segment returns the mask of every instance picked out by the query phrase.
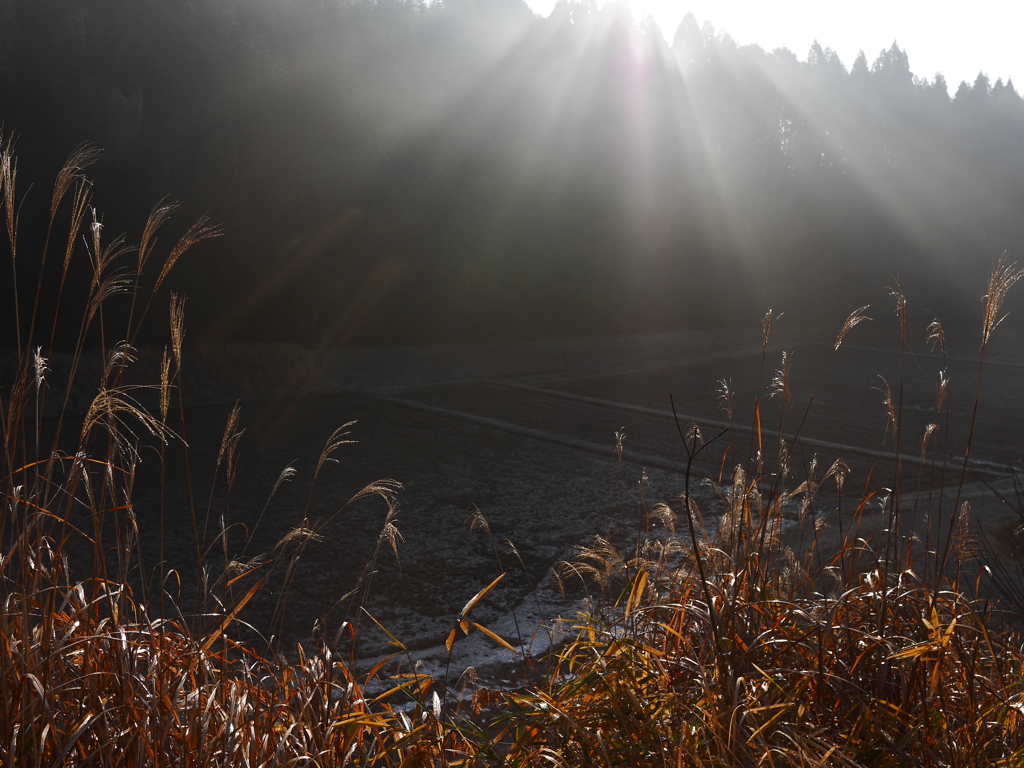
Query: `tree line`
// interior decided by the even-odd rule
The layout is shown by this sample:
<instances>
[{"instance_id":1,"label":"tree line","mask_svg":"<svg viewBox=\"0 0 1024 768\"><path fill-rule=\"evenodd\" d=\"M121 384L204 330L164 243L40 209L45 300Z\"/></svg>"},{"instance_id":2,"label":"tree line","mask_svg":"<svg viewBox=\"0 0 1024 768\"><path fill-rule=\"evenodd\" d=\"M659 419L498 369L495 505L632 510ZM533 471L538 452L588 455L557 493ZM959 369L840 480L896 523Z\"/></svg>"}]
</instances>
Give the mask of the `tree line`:
<instances>
[{"instance_id":1,"label":"tree line","mask_svg":"<svg viewBox=\"0 0 1024 768\"><path fill-rule=\"evenodd\" d=\"M921 305L950 318L976 311L986 269L1005 249L1013 256L1024 240L1024 106L1012 83L984 76L951 90L941 75L919 78L899 45L848 63L816 43L802 59L791 51L744 46L688 15L668 41L650 20L637 20L622 6L562 0L545 19L517 0L0 0L0 118L7 134L16 132L20 190L29 190L23 225L27 243L39 238L47 183L68 153L85 140L105 151L92 173L106 231L136 233L152 205L166 196L185 201L188 216L209 210L227 234L181 265L170 286L188 295L193 338L297 341L322 346L550 337L689 327L747 326L770 305L807 322L829 321L878 298L881 287L899 278Z\"/></svg>"}]
</instances>

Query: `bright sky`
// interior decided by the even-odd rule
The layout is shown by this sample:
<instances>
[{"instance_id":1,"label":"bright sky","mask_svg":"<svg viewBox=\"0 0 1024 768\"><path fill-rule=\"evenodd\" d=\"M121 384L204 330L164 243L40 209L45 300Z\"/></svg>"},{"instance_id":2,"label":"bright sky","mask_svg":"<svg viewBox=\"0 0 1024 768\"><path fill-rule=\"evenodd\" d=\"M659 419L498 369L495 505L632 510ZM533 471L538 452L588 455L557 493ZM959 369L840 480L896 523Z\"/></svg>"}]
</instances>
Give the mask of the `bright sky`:
<instances>
[{"instance_id":1,"label":"bright sky","mask_svg":"<svg viewBox=\"0 0 1024 768\"><path fill-rule=\"evenodd\" d=\"M841 3L816 0L628 0L638 18L651 13L669 42L686 11L692 11L700 25L709 20L718 32L725 31L739 44L756 43L766 50L786 46L803 60L814 39L836 51L848 69L861 48L871 64L883 48L889 48L894 40L908 53L913 73L931 80L936 72L943 72L953 93L961 80L972 82L981 70L992 80L1014 78L1018 91L1024 91L1024 45L1020 44L1024 23L1024 4L1018 0L962 2L946 0L865 0ZM526 0L536 13L548 16L556 0Z\"/></svg>"}]
</instances>

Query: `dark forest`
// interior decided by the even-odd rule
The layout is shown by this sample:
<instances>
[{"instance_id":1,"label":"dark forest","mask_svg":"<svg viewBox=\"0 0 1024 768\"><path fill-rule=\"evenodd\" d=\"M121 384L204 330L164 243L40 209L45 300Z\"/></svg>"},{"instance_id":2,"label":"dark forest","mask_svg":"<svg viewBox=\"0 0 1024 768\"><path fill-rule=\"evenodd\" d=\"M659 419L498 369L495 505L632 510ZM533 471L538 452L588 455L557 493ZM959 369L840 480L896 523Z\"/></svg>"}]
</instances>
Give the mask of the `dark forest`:
<instances>
[{"instance_id":1,"label":"dark forest","mask_svg":"<svg viewBox=\"0 0 1024 768\"><path fill-rule=\"evenodd\" d=\"M898 278L917 305L946 318L977 310L986 269L1006 250L1013 259L1024 239L1024 106L1012 83L980 76L950 91L945 80L915 75L909 53L898 46L847 63L819 45L804 53L744 46L690 16L668 37L619 6L563 0L549 18L537 18L521 0L45 0L0 0L0 119L19 156L19 193L26 194L19 273L31 282L49 181L70 152L85 141L104 151L92 174L105 231L134 237L152 206L165 197L187 204L174 220L182 227L206 211L226 234L184 259L167 288L188 294L192 339L288 341L329 346L558 337L694 327L749 327L771 305L806 323L835 322L854 307L874 301Z\"/></svg>"}]
</instances>

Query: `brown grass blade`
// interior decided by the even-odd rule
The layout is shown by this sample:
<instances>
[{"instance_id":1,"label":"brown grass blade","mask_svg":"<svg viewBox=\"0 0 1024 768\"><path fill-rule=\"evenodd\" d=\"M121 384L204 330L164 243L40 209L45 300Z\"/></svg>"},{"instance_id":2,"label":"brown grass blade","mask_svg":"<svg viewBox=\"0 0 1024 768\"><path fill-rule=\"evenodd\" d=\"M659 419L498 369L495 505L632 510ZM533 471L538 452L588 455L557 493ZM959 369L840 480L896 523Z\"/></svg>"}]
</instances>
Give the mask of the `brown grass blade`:
<instances>
[{"instance_id":1,"label":"brown grass blade","mask_svg":"<svg viewBox=\"0 0 1024 768\"><path fill-rule=\"evenodd\" d=\"M472 626L480 631L489 638L504 648L518 655L519 652L510 644L494 632L483 626L475 622L470 622Z\"/></svg>"},{"instance_id":2,"label":"brown grass blade","mask_svg":"<svg viewBox=\"0 0 1024 768\"><path fill-rule=\"evenodd\" d=\"M481 590L468 601L460 612L460 617L465 617L472 608L498 584L502 581L506 574L502 573L488 585Z\"/></svg>"},{"instance_id":3,"label":"brown grass blade","mask_svg":"<svg viewBox=\"0 0 1024 768\"><path fill-rule=\"evenodd\" d=\"M232 622L236 619L238 615L263 586L263 579L252 586L239 600L234 607L229 613L222 617L215 628L205 640L201 646L202 652L207 652Z\"/></svg>"}]
</instances>

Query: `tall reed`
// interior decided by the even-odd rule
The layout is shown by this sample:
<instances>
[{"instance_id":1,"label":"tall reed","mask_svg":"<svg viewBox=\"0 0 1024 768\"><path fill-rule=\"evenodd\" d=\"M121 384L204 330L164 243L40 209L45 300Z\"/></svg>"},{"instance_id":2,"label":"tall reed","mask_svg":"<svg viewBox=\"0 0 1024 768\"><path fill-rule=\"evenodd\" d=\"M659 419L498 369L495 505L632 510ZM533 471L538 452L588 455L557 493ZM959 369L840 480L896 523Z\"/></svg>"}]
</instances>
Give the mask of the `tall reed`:
<instances>
[{"instance_id":1,"label":"tall reed","mask_svg":"<svg viewBox=\"0 0 1024 768\"><path fill-rule=\"evenodd\" d=\"M233 766L310 765L963 766L1024 764L1024 653L994 601L984 600L963 499L982 394L984 355L1008 292L1022 273L1002 259L989 282L972 419L964 456L939 456L935 436L949 430L948 379L943 373L934 421L923 434L914 508L901 507L903 382L886 396L894 463L883 534L871 533L864 515L885 493L870 487L849 506L848 467L839 456L821 473L815 461L799 467L793 458L828 367L867 308L852 313L839 331L816 387L800 411L791 392L789 356L765 388L781 402L776 426L763 424L764 367L775 317L767 314L747 455L728 472L737 426L706 440L697 425L679 424L683 496L673 505L640 499L635 540L594 539L563 572L583 577L604 598L573 622L570 641L551 653L546 666L525 660L522 686L515 691L470 690L454 669L437 679L417 669L401 639L388 634L394 652L357 674L359 620L347 622L315 648L282 649L274 638L243 642L246 608L271 580L281 588L268 633L280 635L298 562L331 520L304 521L263 554L229 541L230 520L220 521L213 497L195 498L187 450L183 478L165 474L164 460L188 436L182 382L185 299L170 296L169 335L155 383L130 384L141 328L153 316L171 269L195 245L220 233L205 218L188 228L149 272L174 204L158 202L134 247L123 237L106 239L85 172L97 153L85 146L72 154L54 183L41 252L28 259L19 244L17 166L11 141L0 141L0 211L7 231L15 357L0 391L3 462L0 477L0 758L5 766ZM374 552L347 597L365 606L377 557L399 544L395 481L383 480L361 489L349 502L382 497L389 509ZM516 623L518 648L470 618L474 607L501 584L505 569L496 542L490 541L500 575L469 599L445 641L449 655L462 636L476 631L519 657L532 628ZM134 498L141 447L148 440L161 460L158 532L141 531ZM196 578L194 593L178 588L181 571L161 542L171 514L188 520ZM228 492L236 479L241 417L235 409L227 421L213 473ZM309 487L310 500L321 471L349 438L346 424L328 436ZM72 328L72 348L56 379L57 326ZM165 509L164 487L184 484L188 509ZM696 460L720 449L717 476L701 479ZM906 298L896 287L901 349L907 350ZM701 506L694 489L700 481L717 490L717 507ZM145 562L142 536L159 536L158 563ZM830 520L820 507L827 486L835 487L836 512ZM922 496L927 531L920 541L913 537ZM942 327L933 322L928 337L945 349ZM477 512L470 523L491 537L485 517ZM948 467L957 469L955 493L945 487ZM783 512L796 508L796 525L788 532ZM286 466L270 495L295 474ZM62 258L55 270L46 267L52 249ZM82 285L71 278L82 264L88 277ZM725 386L730 425L736 403ZM53 307L49 334L40 313Z\"/></svg>"},{"instance_id":2,"label":"tall reed","mask_svg":"<svg viewBox=\"0 0 1024 768\"><path fill-rule=\"evenodd\" d=\"M751 446L758 446L753 460L735 466L730 482L712 484L721 489L716 533L709 538L688 478L698 453L710 447L694 424L680 430L687 484L678 506L657 509L671 536L649 539L636 556L626 558L607 540L583 549L572 572L588 574L613 600L610 608L583 619L574 640L560 652L547 680L532 691L511 694L499 739L510 744L506 759L512 765L776 766L1017 765L1024 763L1024 655L1001 607L982 592L986 571L972 556L974 545L961 503L981 395L979 375L968 439L951 508L940 486L933 489L930 538L918 538L900 522L900 424L902 395L886 395L895 470L892 488L867 490L849 517L841 512L848 466L839 458L818 478L815 460L803 468L793 465L793 450L819 389L814 390L788 441L782 423L790 402L786 355L772 387L782 399L773 461L765 457L759 400L755 400ZM1021 273L1002 259L994 269L987 296L981 347L983 355L1002 301ZM889 492L882 532L865 524L864 513L884 492ZM830 519L818 503L825 482L835 483L839 507ZM864 318L864 308L850 315L837 336L826 370L849 331ZM906 348L906 298L895 290L902 347ZM781 517L786 506L797 508L797 520L787 536ZM922 443L922 471L940 462L926 460L931 423ZM676 520L684 519L686 537L675 537ZM936 417L943 417L949 401L940 396ZM767 351L772 316L768 313L763 341ZM838 538L825 537L826 528L839 526ZM941 326L931 325L930 335L941 338Z\"/></svg>"},{"instance_id":3,"label":"tall reed","mask_svg":"<svg viewBox=\"0 0 1024 768\"><path fill-rule=\"evenodd\" d=\"M345 637L358 635L349 623L314 651L298 648L288 663L271 637L262 648L241 641L245 608L272 578L283 583L271 628L285 623L288 587L304 550L331 520L295 526L270 552L235 559L228 538L229 522L213 512L213 490L204 510L193 492L181 382L185 356L184 298L171 294L169 338L159 366L159 382L129 384L140 330L151 316L173 267L195 245L220 233L205 217L186 229L149 274L147 269L158 253L157 238L177 206L162 201L153 208L136 247L122 236L107 239L100 214L91 206L91 183L84 172L99 154L86 146L75 151L61 170L54 187L42 251L29 260L19 246L18 215L22 205L12 141L0 141L0 210L6 223L11 292L7 306L16 339L15 359L0 391L3 458L0 488L0 760L5 765L91 765L262 766L308 761L331 765L441 760L476 751L433 703L435 682L423 675L388 682L379 665L357 679L351 661L335 650ZM138 516L134 499L141 446L155 443L160 462L159 563L145 562ZM190 520L196 581L194 600L182 597L182 567L163 546L164 526L168 512ZM340 511L370 495L384 498L389 511L374 555L352 592L365 598L378 553L397 544L395 481L381 480L361 489ZM235 483L240 429L237 408L228 420L214 470L214 485ZM62 356L61 381L52 378L59 325L76 328L70 353ZM171 482L186 486L189 509L165 510L164 488ZM166 451L173 446L185 449L185 477L166 477ZM309 488L345 439L347 425L330 435ZM62 261L53 287L46 261L60 239ZM47 337L40 311L53 306L52 328ZM29 302L20 295L23 283L36 286ZM292 474L286 467L270 495ZM87 363L91 354L101 357L100 369ZM84 260L85 282L73 280ZM78 394L91 391L87 404L77 403ZM27 279L25 265L39 272ZM75 576L85 560L85 577ZM368 682L379 694L364 693Z\"/></svg>"}]
</instances>

